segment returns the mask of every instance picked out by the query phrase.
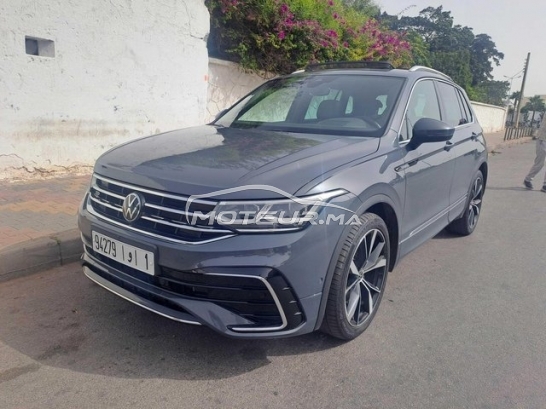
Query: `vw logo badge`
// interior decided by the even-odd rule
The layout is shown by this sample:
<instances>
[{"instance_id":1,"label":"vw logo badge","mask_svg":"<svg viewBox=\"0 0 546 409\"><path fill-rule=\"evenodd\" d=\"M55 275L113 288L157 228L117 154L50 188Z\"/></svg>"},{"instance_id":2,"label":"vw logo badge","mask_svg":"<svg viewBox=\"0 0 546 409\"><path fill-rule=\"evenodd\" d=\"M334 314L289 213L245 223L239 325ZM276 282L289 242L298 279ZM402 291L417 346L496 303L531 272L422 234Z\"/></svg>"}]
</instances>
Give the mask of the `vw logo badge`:
<instances>
[{"instance_id":1,"label":"vw logo badge","mask_svg":"<svg viewBox=\"0 0 546 409\"><path fill-rule=\"evenodd\" d=\"M136 220L140 215L144 202L143 198L139 194L135 193L131 193L126 196L123 202L122 212L124 217L128 222L132 222Z\"/></svg>"}]
</instances>

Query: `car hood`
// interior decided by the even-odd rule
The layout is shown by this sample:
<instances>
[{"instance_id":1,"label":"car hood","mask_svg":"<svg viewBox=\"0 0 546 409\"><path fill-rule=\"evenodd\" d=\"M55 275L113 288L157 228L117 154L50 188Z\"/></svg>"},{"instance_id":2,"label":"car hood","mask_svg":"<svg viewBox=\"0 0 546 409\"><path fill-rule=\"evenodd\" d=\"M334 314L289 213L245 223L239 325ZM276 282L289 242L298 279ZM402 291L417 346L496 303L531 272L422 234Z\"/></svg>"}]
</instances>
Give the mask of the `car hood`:
<instances>
[{"instance_id":1,"label":"car hood","mask_svg":"<svg viewBox=\"0 0 546 409\"><path fill-rule=\"evenodd\" d=\"M100 157L95 166L95 172L102 176L148 188L186 195L198 195L248 185L268 185L292 194L308 182L335 168L375 152L379 145L379 138L354 137L293 133L247 129L221 128L209 125L179 130L135 140L114 148ZM263 192L245 193L244 198L258 197L265 198L274 197L275 193Z\"/></svg>"}]
</instances>

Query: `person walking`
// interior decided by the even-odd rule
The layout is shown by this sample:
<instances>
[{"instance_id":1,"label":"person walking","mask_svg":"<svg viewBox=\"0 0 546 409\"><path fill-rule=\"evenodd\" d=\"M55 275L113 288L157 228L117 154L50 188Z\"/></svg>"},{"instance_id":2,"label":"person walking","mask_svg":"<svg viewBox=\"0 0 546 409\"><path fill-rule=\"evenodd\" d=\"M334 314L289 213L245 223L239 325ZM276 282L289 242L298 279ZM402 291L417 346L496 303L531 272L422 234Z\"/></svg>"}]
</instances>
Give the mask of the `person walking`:
<instances>
[{"instance_id":1,"label":"person walking","mask_svg":"<svg viewBox=\"0 0 546 409\"><path fill-rule=\"evenodd\" d=\"M546 114L544 114L539 128L537 129L536 138L537 138L536 145L536 157L534 163L524 181L524 186L528 189L533 189L532 179L539 173L544 166L546 157ZM546 193L546 173L541 191Z\"/></svg>"}]
</instances>

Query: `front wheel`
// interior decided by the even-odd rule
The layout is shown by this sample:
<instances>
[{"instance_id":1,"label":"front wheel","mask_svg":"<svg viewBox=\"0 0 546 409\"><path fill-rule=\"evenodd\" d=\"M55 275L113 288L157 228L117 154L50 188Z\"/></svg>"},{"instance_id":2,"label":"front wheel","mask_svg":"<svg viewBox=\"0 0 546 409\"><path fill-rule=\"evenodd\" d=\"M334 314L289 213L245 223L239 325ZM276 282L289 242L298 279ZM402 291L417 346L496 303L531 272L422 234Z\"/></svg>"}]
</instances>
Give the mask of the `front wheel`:
<instances>
[{"instance_id":1,"label":"front wheel","mask_svg":"<svg viewBox=\"0 0 546 409\"><path fill-rule=\"evenodd\" d=\"M483 196L485 187L482 171L479 171L474 178L470 190L470 196L465 211L461 217L453 221L447 228L447 230L453 233L464 236L470 235L475 230L480 216Z\"/></svg>"},{"instance_id":2,"label":"front wheel","mask_svg":"<svg viewBox=\"0 0 546 409\"><path fill-rule=\"evenodd\" d=\"M368 327L376 313L382 298L386 283L389 263L390 249L388 229L384 221L378 215L367 213L360 217L360 224L353 226L344 242L339 255L330 288L322 330L337 338L348 340L354 339Z\"/></svg>"}]
</instances>

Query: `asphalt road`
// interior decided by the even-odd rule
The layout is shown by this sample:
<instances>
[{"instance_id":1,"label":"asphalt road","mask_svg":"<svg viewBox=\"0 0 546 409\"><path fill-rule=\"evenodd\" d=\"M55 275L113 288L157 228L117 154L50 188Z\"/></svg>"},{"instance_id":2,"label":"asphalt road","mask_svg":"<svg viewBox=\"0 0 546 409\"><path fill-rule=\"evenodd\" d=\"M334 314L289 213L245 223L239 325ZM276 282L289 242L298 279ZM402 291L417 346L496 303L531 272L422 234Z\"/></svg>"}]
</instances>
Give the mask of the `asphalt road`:
<instances>
[{"instance_id":1,"label":"asphalt road","mask_svg":"<svg viewBox=\"0 0 546 409\"><path fill-rule=\"evenodd\" d=\"M0 408L261 408L546 408L546 193L525 191L520 184L534 157L534 144L528 143L504 149L490 158L491 174L480 223L472 236L460 239L443 233L408 256L389 277L385 297L373 325L354 342L342 343L319 333L285 340L245 341L226 339L204 328L182 325L160 317L128 303L86 280L76 264L0 284Z\"/></svg>"}]
</instances>

